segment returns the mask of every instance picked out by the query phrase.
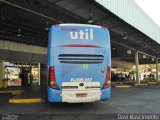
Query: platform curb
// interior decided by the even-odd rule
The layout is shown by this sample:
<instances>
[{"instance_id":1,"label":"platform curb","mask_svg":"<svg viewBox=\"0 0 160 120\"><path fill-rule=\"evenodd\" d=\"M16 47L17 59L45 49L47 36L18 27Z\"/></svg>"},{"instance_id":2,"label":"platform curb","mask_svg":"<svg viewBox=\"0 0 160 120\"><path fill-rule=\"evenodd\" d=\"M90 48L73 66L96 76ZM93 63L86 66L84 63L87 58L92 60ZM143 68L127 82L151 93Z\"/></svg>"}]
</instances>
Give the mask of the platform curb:
<instances>
[{"instance_id":1,"label":"platform curb","mask_svg":"<svg viewBox=\"0 0 160 120\"><path fill-rule=\"evenodd\" d=\"M116 85L111 87L122 88L130 88L132 86L128 85Z\"/></svg>"},{"instance_id":2,"label":"platform curb","mask_svg":"<svg viewBox=\"0 0 160 120\"><path fill-rule=\"evenodd\" d=\"M120 86L114 86L117 88L130 88L132 86L128 85L124 85Z\"/></svg>"},{"instance_id":3,"label":"platform curb","mask_svg":"<svg viewBox=\"0 0 160 120\"><path fill-rule=\"evenodd\" d=\"M157 82L146 82L149 84L157 84Z\"/></svg>"},{"instance_id":4,"label":"platform curb","mask_svg":"<svg viewBox=\"0 0 160 120\"><path fill-rule=\"evenodd\" d=\"M11 103L17 103L15 104L20 103L40 103L44 101L42 98L35 98L25 99L21 99L11 98L11 100L10 98L8 102Z\"/></svg>"},{"instance_id":5,"label":"platform curb","mask_svg":"<svg viewBox=\"0 0 160 120\"><path fill-rule=\"evenodd\" d=\"M142 84L135 84L135 86L147 86L149 84L145 83L140 83Z\"/></svg>"},{"instance_id":6,"label":"platform curb","mask_svg":"<svg viewBox=\"0 0 160 120\"><path fill-rule=\"evenodd\" d=\"M10 94L15 95L20 94L24 92L24 90L8 90L4 91L5 90L1 91L0 92L1 93L5 94L12 93Z\"/></svg>"},{"instance_id":7,"label":"platform curb","mask_svg":"<svg viewBox=\"0 0 160 120\"><path fill-rule=\"evenodd\" d=\"M121 85L125 83L123 82L111 82L112 85L115 85L120 84Z\"/></svg>"}]
</instances>

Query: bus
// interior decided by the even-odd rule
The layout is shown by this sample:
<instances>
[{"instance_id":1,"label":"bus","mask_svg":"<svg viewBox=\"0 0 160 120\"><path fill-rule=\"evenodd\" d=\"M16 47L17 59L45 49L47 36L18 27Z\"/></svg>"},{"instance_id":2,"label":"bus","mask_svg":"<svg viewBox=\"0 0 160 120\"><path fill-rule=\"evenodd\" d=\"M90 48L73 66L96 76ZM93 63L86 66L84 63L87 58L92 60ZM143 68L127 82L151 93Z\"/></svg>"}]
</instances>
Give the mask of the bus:
<instances>
[{"instance_id":1,"label":"bus","mask_svg":"<svg viewBox=\"0 0 160 120\"><path fill-rule=\"evenodd\" d=\"M106 101L110 99L111 79L111 60L110 37L109 32L106 27L101 26L85 24L59 24L55 25L52 25L49 32L48 48L47 75L48 84L47 89L47 102L57 102L78 103L88 102L101 101Z\"/></svg>"}]
</instances>

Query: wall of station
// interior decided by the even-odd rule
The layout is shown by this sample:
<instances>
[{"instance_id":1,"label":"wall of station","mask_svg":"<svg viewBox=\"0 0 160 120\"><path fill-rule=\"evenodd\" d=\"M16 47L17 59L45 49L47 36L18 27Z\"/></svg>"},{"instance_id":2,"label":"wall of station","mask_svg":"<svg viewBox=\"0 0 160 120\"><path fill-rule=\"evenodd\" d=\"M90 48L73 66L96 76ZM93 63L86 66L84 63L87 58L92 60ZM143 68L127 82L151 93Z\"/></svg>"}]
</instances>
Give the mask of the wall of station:
<instances>
[{"instance_id":1,"label":"wall of station","mask_svg":"<svg viewBox=\"0 0 160 120\"><path fill-rule=\"evenodd\" d=\"M29 45L21 43L8 41L4 40L0 40L0 49L11 51L16 51L29 53L40 54L46 54L47 53L47 49L48 48L39 46L33 45Z\"/></svg>"},{"instance_id":2,"label":"wall of station","mask_svg":"<svg viewBox=\"0 0 160 120\"><path fill-rule=\"evenodd\" d=\"M33 82L36 84L40 84L40 64L38 63L46 63L46 59L47 49L48 48L34 45L29 45L21 43L13 42L4 40L0 40L0 78L0 87L2 87L4 83L3 81L6 80L9 84L7 85L19 85L14 81L19 81L19 75L22 71L27 71L28 68L33 75Z\"/></svg>"},{"instance_id":3,"label":"wall of station","mask_svg":"<svg viewBox=\"0 0 160 120\"><path fill-rule=\"evenodd\" d=\"M21 43L14 42L2 40L0 40L0 60L2 60L10 62L26 62L30 63L35 62L46 63L46 59L47 49L48 48L34 45L28 45Z\"/></svg>"}]
</instances>

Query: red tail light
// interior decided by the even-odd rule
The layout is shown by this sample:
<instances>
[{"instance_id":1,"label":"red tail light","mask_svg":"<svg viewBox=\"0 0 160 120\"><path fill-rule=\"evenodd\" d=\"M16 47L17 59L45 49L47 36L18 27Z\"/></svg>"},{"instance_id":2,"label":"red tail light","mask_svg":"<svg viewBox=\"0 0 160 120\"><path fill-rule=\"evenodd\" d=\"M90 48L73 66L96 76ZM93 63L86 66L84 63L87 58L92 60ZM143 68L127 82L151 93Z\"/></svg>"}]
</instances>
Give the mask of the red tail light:
<instances>
[{"instance_id":1,"label":"red tail light","mask_svg":"<svg viewBox=\"0 0 160 120\"><path fill-rule=\"evenodd\" d=\"M56 82L55 73L54 66L50 66L52 67L49 67L49 85L53 88L58 89L57 83Z\"/></svg>"},{"instance_id":2,"label":"red tail light","mask_svg":"<svg viewBox=\"0 0 160 120\"><path fill-rule=\"evenodd\" d=\"M52 65L49 69L49 73L51 73L49 75L50 81L54 81L55 79L55 78L54 65L53 67Z\"/></svg>"},{"instance_id":3,"label":"red tail light","mask_svg":"<svg viewBox=\"0 0 160 120\"><path fill-rule=\"evenodd\" d=\"M56 24L55 27L59 27L60 25L61 24Z\"/></svg>"},{"instance_id":4,"label":"red tail light","mask_svg":"<svg viewBox=\"0 0 160 120\"><path fill-rule=\"evenodd\" d=\"M111 71L109 66L107 67L106 76L106 80L103 86L103 89L106 88L110 87L111 81L111 75L110 71Z\"/></svg>"},{"instance_id":5,"label":"red tail light","mask_svg":"<svg viewBox=\"0 0 160 120\"><path fill-rule=\"evenodd\" d=\"M105 26L101 26L102 29L106 29L106 27Z\"/></svg>"}]
</instances>

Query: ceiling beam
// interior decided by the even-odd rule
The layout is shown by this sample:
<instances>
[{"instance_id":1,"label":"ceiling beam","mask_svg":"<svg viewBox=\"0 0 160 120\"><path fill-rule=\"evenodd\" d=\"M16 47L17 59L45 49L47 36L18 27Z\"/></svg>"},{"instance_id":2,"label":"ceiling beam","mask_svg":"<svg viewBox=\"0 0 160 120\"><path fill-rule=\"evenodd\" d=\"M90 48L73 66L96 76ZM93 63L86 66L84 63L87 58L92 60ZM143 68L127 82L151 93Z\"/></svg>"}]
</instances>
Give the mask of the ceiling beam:
<instances>
[{"instance_id":1,"label":"ceiling beam","mask_svg":"<svg viewBox=\"0 0 160 120\"><path fill-rule=\"evenodd\" d=\"M13 3L9 2L5 0L0 0L0 2L4 3L11 6L18 8L31 13L45 18L59 23L62 23L62 21L54 19L55 18L50 17L40 13L34 11L26 8Z\"/></svg>"}]
</instances>

